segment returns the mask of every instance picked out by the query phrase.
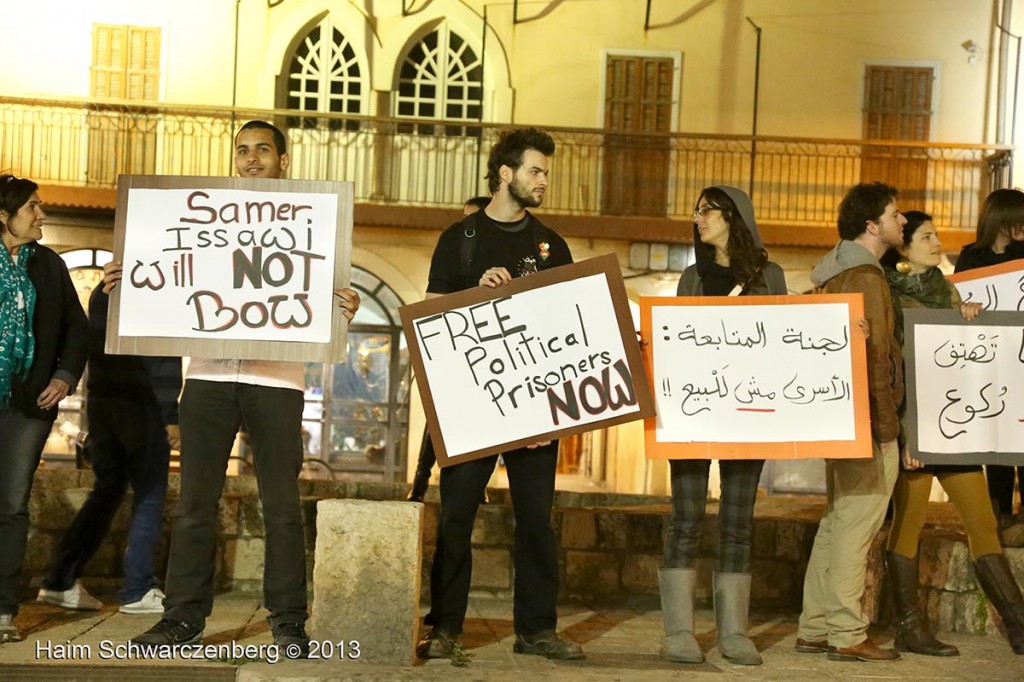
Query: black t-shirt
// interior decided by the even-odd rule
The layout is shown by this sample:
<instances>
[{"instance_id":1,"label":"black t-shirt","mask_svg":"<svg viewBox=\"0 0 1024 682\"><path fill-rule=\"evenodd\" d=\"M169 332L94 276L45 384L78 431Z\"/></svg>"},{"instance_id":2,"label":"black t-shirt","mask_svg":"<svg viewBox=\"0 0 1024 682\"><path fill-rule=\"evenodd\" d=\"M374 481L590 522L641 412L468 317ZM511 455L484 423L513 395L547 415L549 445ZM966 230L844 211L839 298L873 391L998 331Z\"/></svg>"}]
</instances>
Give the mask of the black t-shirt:
<instances>
[{"instance_id":1,"label":"black t-shirt","mask_svg":"<svg viewBox=\"0 0 1024 682\"><path fill-rule=\"evenodd\" d=\"M481 210L452 225L442 233L432 256L427 292L438 294L451 293L477 286L484 272L491 267L505 267L514 278L573 262L569 248L563 239L551 229L544 226L528 212L525 219L516 223L505 223L493 220ZM471 247L472 259L467 268L463 264L465 249L464 242L471 239L475 244ZM467 232L472 233L473 237L466 237Z\"/></svg>"}]
</instances>

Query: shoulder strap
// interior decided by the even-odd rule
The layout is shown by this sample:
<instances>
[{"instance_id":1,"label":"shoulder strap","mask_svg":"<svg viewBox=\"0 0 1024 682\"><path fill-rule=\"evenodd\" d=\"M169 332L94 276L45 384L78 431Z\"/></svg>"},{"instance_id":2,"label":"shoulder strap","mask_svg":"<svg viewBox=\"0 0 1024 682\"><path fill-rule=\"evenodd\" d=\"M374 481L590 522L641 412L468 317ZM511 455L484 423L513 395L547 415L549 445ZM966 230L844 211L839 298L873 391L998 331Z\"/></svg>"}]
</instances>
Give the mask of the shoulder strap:
<instances>
[{"instance_id":1,"label":"shoulder strap","mask_svg":"<svg viewBox=\"0 0 1024 682\"><path fill-rule=\"evenodd\" d=\"M463 287L470 286L466 281L470 274L473 261L475 256L477 244L477 232L479 228L478 217L475 213L467 216L462 219L459 224L462 230L462 236L460 244L460 279L463 283Z\"/></svg>"}]
</instances>

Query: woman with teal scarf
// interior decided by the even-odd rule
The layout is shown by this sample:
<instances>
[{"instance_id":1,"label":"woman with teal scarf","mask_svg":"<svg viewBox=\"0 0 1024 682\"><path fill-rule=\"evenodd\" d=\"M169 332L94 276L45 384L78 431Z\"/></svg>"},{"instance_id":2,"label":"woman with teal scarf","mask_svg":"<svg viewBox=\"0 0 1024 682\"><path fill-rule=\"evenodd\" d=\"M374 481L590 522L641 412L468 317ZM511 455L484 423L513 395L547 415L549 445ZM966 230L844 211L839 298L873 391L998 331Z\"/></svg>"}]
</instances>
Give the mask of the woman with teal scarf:
<instances>
[{"instance_id":1,"label":"woman with teal scarf","mask_svg":"<svg viewBox=\"0 0 1024 682\"><path fill-rule=\"evenodd\" d=\"M886 566L895 605L897 631L894 645L897 650L935 656L954 656L960 654L956 647L937 640L928 629L927 620L918 605L918 544L933 480L936 476L957 509L967 532L978 581L1003 618L1014 653L1024 654L1024 601L1001 548L994 511L988 501L988 487L981 466L926 466L909 456L904 435L905 427L901 420L901 469L893 493L894 515L886 553ZM912 308L959 309L966 320L973 320L980 312L980 304L963 302L956 288L937 267L941 259L941 245L930 216L917 210L903 213L907 220L903 235L903 246L890 251L882 258L896 311L896 337L903 344L903 309Z\"/></svg>"},{"instance_id":2,"label":"woman with teal scarf","mask_svg":"<svg viewBox=\"0 0 1024 682\"><path fill-rule=\"evenodd\" d=\"M34 473L62 399L74 391L84 370L87 357L87 321L64 262L53 250L38 244L46 218L35 182L0 174L0 237L4 247L0 252L0 643L22 638L13 621L18 612L18 592L28 533L28 503Z\"/></svg>"}]
</instances>

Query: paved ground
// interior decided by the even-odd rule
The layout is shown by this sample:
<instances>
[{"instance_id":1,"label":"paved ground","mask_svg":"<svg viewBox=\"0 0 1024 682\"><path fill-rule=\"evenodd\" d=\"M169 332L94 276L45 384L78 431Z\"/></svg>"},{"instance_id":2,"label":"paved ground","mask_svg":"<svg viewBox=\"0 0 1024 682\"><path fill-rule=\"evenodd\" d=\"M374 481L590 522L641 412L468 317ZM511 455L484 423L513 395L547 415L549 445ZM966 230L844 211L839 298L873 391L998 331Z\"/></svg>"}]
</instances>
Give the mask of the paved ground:
<instances>
[{"instance_id":1,"label":"paved ground","mask_svg":"<svg viewBox=\"0 0 1024 682\"><path fill-rule=\"evenodd\" d=\"M211 680L315 682L325 680L492 680L653 681L674 679L803 680L969 680L973 682L1024 681L1024 657L1014 656L1003 637L948 634L943 638L961 648L960 658L939 659L908 654L899 662L874 664L830 662L825 656L794 653L796 615L755 616L751 634L766 660L761 667L732 666L711 650L704 665L670 664L657 656L662 626L656 600L616 607L562 606L560 628L584 646L587 660L559 663L511 653L513 640L510 604L506 600L472 599L463 643L471 658L462 668L437 660L408 667L378 665L348 660L295 661L268 662L264 660L176 661L119 660L115 647L155 623L157 616L127 616L109 607L98 613L75 613L44 605L25 604L18 622L27 636L24 642L0 645L0 681L57 680L64 682L103 680L183 680L200 681ZM217 596L213 617L207 623L205 644L270 645L271 639L258 598L248 594L230 593ZM698 639L706 651L714 642L713 613L698 613ZM878 641L890 643L886 632L878 632ZM373 642L360 642L362 650L371 649Z\"/></svg>"}]
</instances>

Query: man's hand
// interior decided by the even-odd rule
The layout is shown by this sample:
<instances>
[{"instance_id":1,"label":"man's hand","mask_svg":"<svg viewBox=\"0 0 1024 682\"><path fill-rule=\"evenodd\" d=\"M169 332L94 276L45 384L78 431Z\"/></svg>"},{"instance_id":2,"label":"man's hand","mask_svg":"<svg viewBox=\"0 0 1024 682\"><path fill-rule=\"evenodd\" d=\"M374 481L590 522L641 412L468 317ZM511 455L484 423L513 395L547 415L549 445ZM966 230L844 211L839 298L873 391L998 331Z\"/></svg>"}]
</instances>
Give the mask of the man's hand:
<instances>
[{"instance_id":1,"label":"man's hand","mask_svg":"<svg viewBox=\"0 0 1024 682\"><path fill-rule=\"evenodd\" d=\"M122 277L123 264L118 261L112 261L107 263L103 266L104 274L103 281L103 292L109 294L115 287Z\"/></svg>"},{"instance_id":2,"label":"man's hand","mask_svg":"<svg viewBox=\"0 0 1024 682\"><path fill-rule=\"evenodd\" d=\"M495 267L487 270L482 276L478 285L494 288L507 284L512 281L512 277L506 268L502 267Z\"/></svg>"},{"instance_id":3,"label":"man's hand","mask_svg":"<svg viewBox=\"0 0 1024 682\"><path fill-rule=\"evenodd\" d=\"M168 443L171 450L181 451L180 425L175 424L169 424L165 426Z\"/></svg>"},{"instance_id":4,"label":"man's hand","mask_svg":"<svg viewBox=\"0 0 1024 682\"><path fill-rule=\"evenodd\" d=\"M59 379L52 379L48 385L37 398L37 406L43 409L49 409L57 406L60 401L69 394L70 385L64 381Z\"/></svg>"},{"instance_id":5,"label":"man's hand","mask_svg":"<svg viewBox=\"0 0 1024 682\"><path fill-rule=\"evenodd\" d=\"M351 321L360 307L361 300L359 294L355 290L348 288L339 288L334 290L334 295L338 300L338 306L342 309L342 313L347 320Z\"/></svg>"},{"instance_id":6,"label":"man's hand","mask_svg":"<svg viewBox=\"0 0 1024 682\"><path fill-rule=\"evenodd\" d=\"M922 468L925 465L920 461L915 459L910 456L908 446L904 446L901 457L904 469L909 470L914 470Z\"/></svg>"},{"instance_id":7,"label":"man's hand","mask_svg":"<svg viewBox=\"0 0 1024 682\"><path fill-rule=\"evenodd\" d=\"M982 304L974 302L972 303L962 303L960 307L961 314L966 321L973 321L979 315L983 308Z\"/></svg>"}]
</instances>

